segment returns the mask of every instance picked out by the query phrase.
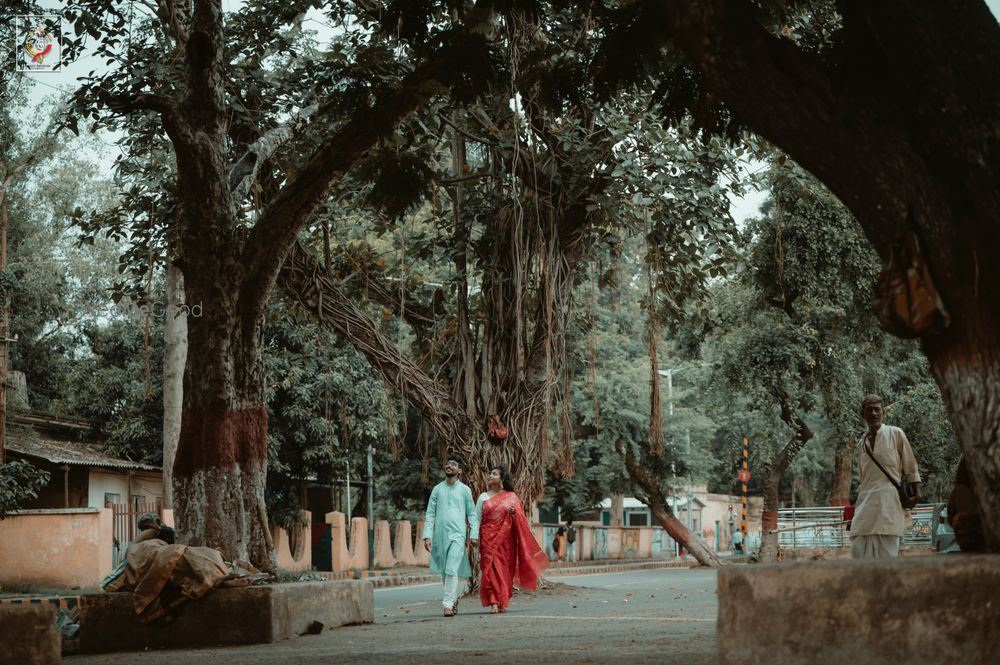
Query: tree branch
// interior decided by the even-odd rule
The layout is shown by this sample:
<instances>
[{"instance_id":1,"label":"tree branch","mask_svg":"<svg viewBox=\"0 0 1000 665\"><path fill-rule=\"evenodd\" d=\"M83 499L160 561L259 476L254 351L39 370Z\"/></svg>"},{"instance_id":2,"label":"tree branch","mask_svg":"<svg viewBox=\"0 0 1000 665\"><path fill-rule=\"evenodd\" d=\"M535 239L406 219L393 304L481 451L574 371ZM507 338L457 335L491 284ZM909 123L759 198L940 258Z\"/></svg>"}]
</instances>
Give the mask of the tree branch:
<instances>
[{"instance_id":1,"label":"tree branch","mask_svg":"<svg viewBox=\"0 0 1000 665\"><path fill-rule=\"evenodd\" d=\"M352 119L326 140L297 174L270 203L251 232L244 249L243 258L247 276L241 296L246 307L259 309L277 275L282 259L295 243L299 231L333 184L343 176L370 148L435 95L444 92L455 68L454 55L451 45L481 38L481 33L490 27L493 14L488 2L478 3L467 15L465 25L448 33L443 39L444 46L404 78L399 87L380 96L370 109L357 112Z\"/></svg>"},{"instance_id":2,"label":"tree branch","mask_svg":"<svg viewBox=\"0 0 1000 665\"><path fill-rule=\"evenodd\" d=\"M138 111L149 111L156 112L164 116L174 115L175 107L170 99L162 95L151 93L140 93L135 95L113 94L100 87L98 91L99 101L104 104L112 111L120 114Z\"/></svg>"},{"instance_id":3,"label":"tree branch","mask_svg":"<svg viewBox=\"0 0 1000 665\"><path fill-rule=\"evenodd\" d=\"M786 390L781 386L774 388L773 392L779 404L782 420L793 432L793 436L772 462L770 472L776 473L779 478L793 461L800 450L813 436L812 430L801 416L795 411L790 398Z\"/></svg>"},{"instance_id":4,"label":"tree branch","mask_svg":"<svg viewBox=\"0 0 1000 665\"><path fill-rule=\"evenodd\" d=\"M996 22L982 3L838 2L846 18L838 40L845 43L846 59L831 69L789 40L776 37L759 25L754 5L747 0L653 0L675 43L702 76L705 83L740 119L781 148L820 179L852 210L883 257L887 256L913 202L905 199L940 195L940 163L944 155L935 153L926 136L947 134L953 145L970 108L963 103L980 97L978 90L997 90L998 70L985 64L1000 56ZM982 163L983 133L961 138L975 148L961 164L962 176L949 169L946 178L968 181L969 201L995 200L1000 193L981 179L996 180L995 165ZM995 137L995 94L982 107L991 107L992 118L979 129ZM976 47L954 48L953 38L970 38ZM975 83L978 92L971 98L960 82ZM963 67L975 75L958 76ZM911 183L909 196L902 183Z\"/></svg>"},{"instance_id":5,"label":"tree branch","mask_svg":"<svg viewBox=\"0 0 1000 665\"><path fill-rule=\"evenodd\" d=\"M321 263L299 244L295 242L288 254L277 279L278 283L288 298L314 316L325 326L340 334L355 347L388 382L397 387L420 412L435 431L436 436L459 454L466 457L477 447L481 448L485 437L484 432L472 422L447 393L399 351L392 340L386 337L368 316L353 304L326 275Z\"/></svg>"},{"instance_id":6,"label":"tree branch","mask_svg":"<svg viewBox=\"0 0 1000 665\"><path fill-rule=\"evenodd\" d=\"M221 132L225 117L224 50L223 20L221 0L195 0L189 35L185 44L187 89L183 103L186 118L193 126L212 133Z\"/></svg>"},{"instance_id":7,"label":"tree branch","mask_svg":"<svg viewBox=\"0 0 1000 665\"><path fill-rule=\"evenodd\" d=\"M180 48L184 48L188 40L189 34L182 22L183 17L179 14L176 0L157 0L159 6L166 16L171 33Z\"/></svg>"},{"instance_id":8,"label":"tree branch","mask_svg":"<svg viewBox=\"0 0 1000 665\"><path fill-rule=\"evenodd\" d=\"M301 110L288 124L273 129L267 132L248 147L242 157L235 163L230 171L229 182L234 201L238 204L245 200L261 168L275 153L278 149L299 135L307 125L307 120L318 108L318 103Z\"/></svg>"},{"instance_id":9,"label":"tree branch","mask_svg":"<svg viewBox=\"0 0 1000 665\"><path fill-rule=\"evenodd\" d=\"M429 329L433 327L437 320L430 308L423 305L415 297L407 295L404 300L400 294L400 290L379 280L369 279L365 285L365 291L371 300L391 309L394 313L415 328L424 329Z\"/></svg>"}]
</instances>

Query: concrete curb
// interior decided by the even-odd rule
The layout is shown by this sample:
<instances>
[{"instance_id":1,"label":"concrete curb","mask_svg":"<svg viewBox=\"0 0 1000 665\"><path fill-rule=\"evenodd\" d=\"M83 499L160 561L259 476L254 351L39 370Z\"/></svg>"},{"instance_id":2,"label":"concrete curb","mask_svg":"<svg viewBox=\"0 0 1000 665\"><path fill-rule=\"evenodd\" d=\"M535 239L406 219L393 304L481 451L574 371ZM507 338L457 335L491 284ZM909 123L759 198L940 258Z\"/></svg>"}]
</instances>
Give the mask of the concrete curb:
<instances>
[{"instance_id":1,"label":"concrete curb","mask_svg":"<svg viewBox=\"0 0 1000 665\"><path fill-rule=\"evenodd\" d=\"M0 599L0 606L17 605L53 605L61 609L72 610L78 606L80 601L80 595L73 596L55 596L33 597L24 597L4 598Z\"/></svg>"},{"instance_id":2,"label":"concrete curb","mask_svg":"<svg viewBox=\"0 0 1000 665\"><path fill-rule=\"evenodd\" d=\"M353 569L339 572L313 571L313 574L329 581L351 579L367 580L376 588L393 587L436 582L441 580L441 576L431 573L399 573L388 570L374 571Z\"/></svg>"},{"instance_id":3,"label":"concrete curb","mask_svg":"<svg viewBox=\"0 0 1000 665\"><path fill-rule=\"evenodd\" d=\"M567 576L591 574L598 574L669 568L689 568L698 566L697 561L679 561L670 560L666 561L653 561L641 563L603 564L588 566L580 566L553 568L547 569L544 575L548 577Z\"/></svg>"},{"instance_id":4,"label":"concrete curb","mask_svg":"<svg viewBox=\"0 0 1000 665\"><path fill-rule=\"evenodd\" d=\"M352 569L338 572L312 571L310 574L327 581L350 580L365 580L371 582L374 588L386 588L440 582L441 577L433 573L396 572L390 569L384 570L369 570ZM552 566L545 571L544 577L553 577L610 573L652 569L696 567L698 563L693 560L632 561L620 563L573 564L569 565ZM24 597L0 599L0 605L40 604L44 605L51 604L67 610L72 610L79 606L80 595L72 596Z\"/></svg>"},{"instance_id":5,"label":"concrete curb","mask_svg":"<svg viewBox=\"0 0 1000 665\"><path fill-rule=\"evenodd\" d=\"M353 569L337 572L313 571L312 574L328 580L363 579L372 583L375 588L383 588L440 582L441 577L433 573L395 572L391 570L366 570ZM679 561L675 560L647 561L649 560L617 563L578 564L554 566L547 569L544 574L545 577L554 577L621 572L668 568L684 568L698 566L694 560Z\"/></svg>"}]
</instances>

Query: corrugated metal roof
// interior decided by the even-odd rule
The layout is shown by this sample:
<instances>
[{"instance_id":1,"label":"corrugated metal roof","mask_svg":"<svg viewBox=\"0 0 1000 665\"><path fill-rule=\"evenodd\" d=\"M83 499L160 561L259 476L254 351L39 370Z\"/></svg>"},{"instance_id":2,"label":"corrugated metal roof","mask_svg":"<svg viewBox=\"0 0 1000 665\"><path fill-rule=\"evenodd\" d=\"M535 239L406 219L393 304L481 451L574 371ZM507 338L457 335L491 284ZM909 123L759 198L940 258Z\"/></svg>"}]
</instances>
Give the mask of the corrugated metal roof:
<instances>
[{"instance_id":1,"label":"corrugated metal roof","mask_svg":"<svg viewBox=\"0 0 1000 665\"><path fill-rule=\"evenodd\" d=\"M47 437L28 434L8 432L5 441L6 448L10 451L60 464L106 468L160 471L159 467L147 464L116 458L106 454L98 445L85 443L52 439Z\"/></svg>"}]
</instances>

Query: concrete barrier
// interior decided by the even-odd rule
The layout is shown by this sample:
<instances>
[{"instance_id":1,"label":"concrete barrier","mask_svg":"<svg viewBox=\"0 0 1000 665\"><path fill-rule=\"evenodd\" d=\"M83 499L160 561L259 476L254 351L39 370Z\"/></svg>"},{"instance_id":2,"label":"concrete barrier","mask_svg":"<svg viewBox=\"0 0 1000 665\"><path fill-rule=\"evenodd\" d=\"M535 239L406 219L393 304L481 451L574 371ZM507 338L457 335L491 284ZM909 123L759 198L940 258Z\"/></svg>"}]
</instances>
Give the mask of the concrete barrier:
<instances>
[{"instance_id":1,"label":"concrete barrier","mask_svg":"<svg viewBox=\"0 0 1000 665\"><path fill-rule=\"evenodd\" d=\"M374 622L374 597L372 584L366 581L342 581L293 583L269 586L216 589L200 600L185 603L169 624L140 624L133 610L133 593L88 594L81 597L79 646L81 653L100 653L116 651L141 651L147 648L187 647L228 644L246 644L269 643L340 626Z\"/></svg>"},{"instance_id":2,"label":"concrete barrier","mask_svg":"<svg viewBox=\"0 0 1000 665\"><path fill-rule=\"evenodd\" d=\"M393 555L391 546L390 535L390 526L388 521L384 520L377 520L374 531L373 564L373 568L391 568L397 566L397 561Z\"/></svg>"},{"instance_id":3,"label":"concrete barrier","mask_svg":"<svg viewBox=\"0 0 1000 665\"><path fill-rule=\"evenodd\" d=\"M331 566L333 571L340 572L353 568L368 569L368 545L367 518L352 518L352 535L349 549L348 544L345 513L335 511L325 514L325 522L331 525Z\"/></svg>"},{"instance_id":4,"label":"concrete barrier","mask_svg":"<svg viewBox=\"0 0 1000 665\"><path fill-rule=\"evenodd\" d=\"M304 572L312 570L311 511L300 511L301 526L292 527L297 529L296 538L293 546L291 534L283 528L276 526L272 526L272 536L277 564L279 569L289 572Z\"/></svg>"},{"instance_id":5,"label":"concrete barrier","mask_svg":"<svg viewBox=\"0 0 1000 665\"><path fill-rule=\"evenodd\" d=\"M417 565L417 560L414 553L413 544L412 523L407 520L399 520L395 526L395 533L393 554L399 565L408 566L412 566Z\"/></svg>"},{"instance_id":6,"label":"concrete barrier","mask_svg":"<svg viewBox=\"0 0 1000 665\"><path fill-rule=\"evenodd\" d=\"M1000 653L1000 556L943 555L880 561L829 561L751 566L726 566L719 570L718 641L722 665L788 665L806 663L813 665L880 665L884 663L990 665L996 663Z\"/></svg>"},{"instance_id":7,"label":"concrete barrier","mask_svg":"<svg viewBox=\"0 0 1000 665\"><path fill-rule=\"evenodd\" d=\"M421 516L417 523L414 546L415 565L422 566L429 566L429 553L423 543L423 533L425 525L425 517Z\"/></svg>"},{"instance_id":8,"label":"concrete barrier","mask_svg":"<svg viewBox=\"0 0 1000 665\"><path fill-rule=\"evenodd\" d=\"M61 662L61 638L56 626L57 607L52 605L0 605L0 665L56 665Z\"/></svg>"}]
</instances>

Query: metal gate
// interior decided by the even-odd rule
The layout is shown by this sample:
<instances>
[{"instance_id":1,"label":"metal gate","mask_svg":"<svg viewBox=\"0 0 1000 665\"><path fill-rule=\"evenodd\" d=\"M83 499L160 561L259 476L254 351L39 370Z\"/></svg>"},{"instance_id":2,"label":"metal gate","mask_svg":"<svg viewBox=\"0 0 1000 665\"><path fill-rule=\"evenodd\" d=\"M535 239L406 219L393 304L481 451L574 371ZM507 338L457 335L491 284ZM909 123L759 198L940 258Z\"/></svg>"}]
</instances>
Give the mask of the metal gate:
<instances>
[{"instance_id":1,"label":"metal gate","mask_svg":"<svg viewBox=\"0 0 1000 665\"><path fill-rule=\"evenodd\" d=\"M113 504L113 566L117 566L124 556L126 547L138 534L137 521L140 516L146 513L155 513L162 518L162 505L151 503L136 503L132 504Z\"/></svg>"}]
</instances>

